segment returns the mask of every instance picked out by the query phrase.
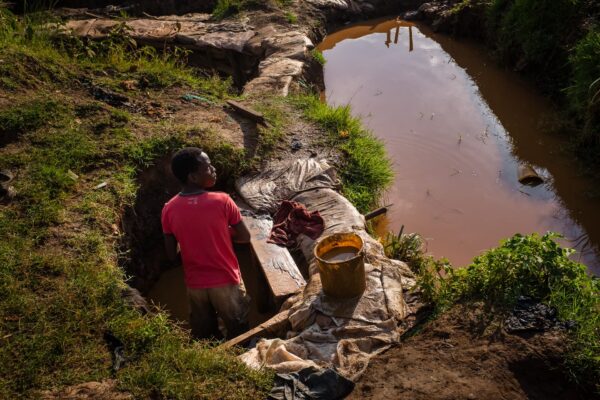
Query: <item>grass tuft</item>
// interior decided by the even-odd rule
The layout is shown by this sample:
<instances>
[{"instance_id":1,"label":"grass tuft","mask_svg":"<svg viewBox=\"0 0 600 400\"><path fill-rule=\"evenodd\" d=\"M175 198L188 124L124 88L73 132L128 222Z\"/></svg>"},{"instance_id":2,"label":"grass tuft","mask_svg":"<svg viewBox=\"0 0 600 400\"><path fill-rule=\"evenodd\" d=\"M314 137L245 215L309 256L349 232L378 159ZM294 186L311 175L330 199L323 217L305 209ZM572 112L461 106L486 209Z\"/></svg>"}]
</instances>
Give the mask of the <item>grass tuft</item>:
<instances>
[{"instance_id":1,"label":"grass tuft","mask_svg":"<svg viewBox=\"0 0 600 400\"><path fill-rule=\"evenodd\" d=\"M35 99L37 100L23 102L5 110L0 110L0 135L7 135L15 133L20 134L36 130L44 125L60 119L63 110L57 103L51 100L43 99Z\"/></svg>"},{"instance_id":2,"label":"grass tuft","mask_svg":"<svg viewBox=\"0 0 600 400\"><path fill-rule=\"evenodd\" d=\"M291 24L296 24L298 21L298 17L295 13L291 12L286 12L285 15L286 20Z\"/></svg>"},{"instance_id":3,"label":"grass tuft","mask_svg":"<svg viewBox=\"0 0 600 400\"><path fill-rule=\"evenodd\" d=\"M363 128L359 119L352 116L350 106L342 106L332 107L321 101L317 95L300 95L293 98L292 102L302 109L309 119L316 122L325 128L328 134L327 143L341 150L344 155L343 164L340 169L342 173L343 194L363 213L367 212L376 206L381 196L391 183L393 178L391 163L386 154L384 144L369 131Z\"/></svg>"},{"instance_id":4,"label":"grass tuft","mask_svg":"<svg viewBox=\"0 0 600 400\"><path fill-rule=\"evenodd\" d=\"M312 51L311 49L311 54L312 58L322 66L326 64L326 60L323 54L317 49L313 49Z\"/></svg>"}]
</instances>

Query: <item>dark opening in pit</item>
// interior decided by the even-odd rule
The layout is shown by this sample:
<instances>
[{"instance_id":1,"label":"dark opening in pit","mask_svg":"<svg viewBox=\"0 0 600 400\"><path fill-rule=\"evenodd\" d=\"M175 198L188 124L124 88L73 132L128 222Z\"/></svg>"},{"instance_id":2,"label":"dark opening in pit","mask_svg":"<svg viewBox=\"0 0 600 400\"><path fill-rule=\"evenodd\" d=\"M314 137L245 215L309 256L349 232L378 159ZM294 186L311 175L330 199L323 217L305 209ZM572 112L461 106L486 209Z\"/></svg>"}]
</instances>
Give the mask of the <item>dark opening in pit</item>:
<instances>
[{"instance_id":1,"label":"dark opening in pit","mask_svg":"<svg viewBox=\"0 0 600 400\"><path fill-rule=\"evenodd\" d=\"M186 290L183 278L183 267L172 263L168 260L164 248L160 216L164 203L179 192L180 186L170 169L171 154L156 161L154 165L140 174L138 178L139 188L134 206L125 210L122 221L124 231L123 250L120 262L125 271L130 278L128 282L131 286L139 290L148 301L166 310L174 321L182 322L183 327L187 327L189 310ZM249 318L251 328L265 321L275 314L275 306L270 298L270 292L262 272L258 266L250 245L236 244L234 247L246 289L252 299ZM222 166L219 171L219 180L214 190L229 192L231 178Z\"/></svg>"}]
</instances>

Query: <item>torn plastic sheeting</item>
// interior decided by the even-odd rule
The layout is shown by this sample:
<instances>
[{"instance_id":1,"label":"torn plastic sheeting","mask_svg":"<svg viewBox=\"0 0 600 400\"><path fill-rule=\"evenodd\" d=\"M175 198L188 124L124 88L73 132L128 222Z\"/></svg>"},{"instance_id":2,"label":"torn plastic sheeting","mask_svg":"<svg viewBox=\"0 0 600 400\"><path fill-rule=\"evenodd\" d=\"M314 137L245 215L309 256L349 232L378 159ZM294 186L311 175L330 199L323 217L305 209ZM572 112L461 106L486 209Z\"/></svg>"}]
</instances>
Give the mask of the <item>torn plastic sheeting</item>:
<instances>
[{"instance_id":1,"label":"torn plastic sheeting","mask_svg":"<svg viewBox=\"0 0 600 400\"><path fill-rule=\"evenodd\" d=\"M268 398L274 400L332 400L343 399L353 391L355 384L331 369L320 370L315 368L305 368L296 373L286 374L277 374L275 378L275 385L270 393Z\"/></svg>"},{"instance_id":2,"label":"torn plastic sheeting","mask_svg":"<svg viewBox=\"0 0 600 400\"><path fill-rule=\"evenodd\" d=\"M289 200L293 196L303 191L315 188L336 188L340 185L334 170L326 161L310 158L284 163L273 168L269 168L256 175L240 178L236 183L236 190L253 209L272 213L276 212L282 200Z\"/></svg>"},{"instance_id":3,"label":"torn plastic sheeting","mask_svg":"<svg viewBox=\"0 0 600 400\"><path fill-rule=\"evenodd\" d=\"M365 262L367 287L363 296L357 299L343 300L329 298L323 294L318 269L312 253L316 242L305 235L299 235L297 242L309 264L309 279L304 291L287 300L281 309L288 309L292 331L288 332L288 339L262 340L253 348L239 357L250 366L256 368L267 366L280 373L297 371L308 366L335 367L343 375L351 379L357 379L364 371L371 357L385 350L400 339L396 324L407 315L407 308L402 295L402 285L414 285L413 275L405 264L385 257L383 246L366 232L364 218L349 201L334 190L338 185L334 169L326 162L312 158L279 163L254 176L239 180L237 184L238 191L249 205L257 210L275 211L282 200L291 200L304 204L309 211L319 211L324 221L324 235L340 232L353 232L361 236L365 245L366 258Z\"/></svg>"}]
</instances>

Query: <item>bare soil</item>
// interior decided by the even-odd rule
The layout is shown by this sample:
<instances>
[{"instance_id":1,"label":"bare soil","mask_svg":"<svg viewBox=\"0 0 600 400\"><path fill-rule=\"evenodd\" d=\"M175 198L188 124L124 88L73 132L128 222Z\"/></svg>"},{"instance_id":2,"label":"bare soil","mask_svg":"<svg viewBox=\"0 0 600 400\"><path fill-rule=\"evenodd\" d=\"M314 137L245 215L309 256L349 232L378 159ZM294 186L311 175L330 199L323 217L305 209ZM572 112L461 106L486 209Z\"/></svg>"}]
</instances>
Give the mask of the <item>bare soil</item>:
<instances>
[{"instance_id":1,"label":"bare soil","mask_svg":"<svg viewBox=\"0 0 600 400\"><path fill-rule=\"evenodd\" d=\"M565 334L561 330L533 333L524 336L509 334L503 330L499 322L490 322L483 310L458 306L425 326L422 331L407 339L399 346L372 360L366 372L359 381L349 399L444 399L484 399L488 400L545 399L598 399L595 395L569 381L562 366L562 355L564 350Z\"/></svg>"}]
</instances>

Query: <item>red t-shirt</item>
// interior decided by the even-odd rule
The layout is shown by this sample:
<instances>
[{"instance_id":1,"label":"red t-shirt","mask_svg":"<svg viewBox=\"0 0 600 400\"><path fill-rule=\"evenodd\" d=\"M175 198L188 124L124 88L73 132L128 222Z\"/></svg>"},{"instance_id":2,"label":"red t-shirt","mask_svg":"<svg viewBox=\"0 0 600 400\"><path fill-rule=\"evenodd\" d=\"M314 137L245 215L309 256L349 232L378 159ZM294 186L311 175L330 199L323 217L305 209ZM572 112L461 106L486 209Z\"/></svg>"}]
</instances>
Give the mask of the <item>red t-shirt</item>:
<instances>
[{"instance_id":1,"label":"red t-shirt","mask_svg":"<svg viewBox=\"0 0 600 400\"><path fill-rule=\"evenodd\" d=\"M176 195L164 205L162 212L162 225L164 233L174 235L179 244L184 268L186 286L190 288L210 288L240 283L240 269L233 248L229 226L238 224L241 220L240 210L228 194L220 192L206 192L201 194L188 196Z\"/></svg>"}]
</instances>

